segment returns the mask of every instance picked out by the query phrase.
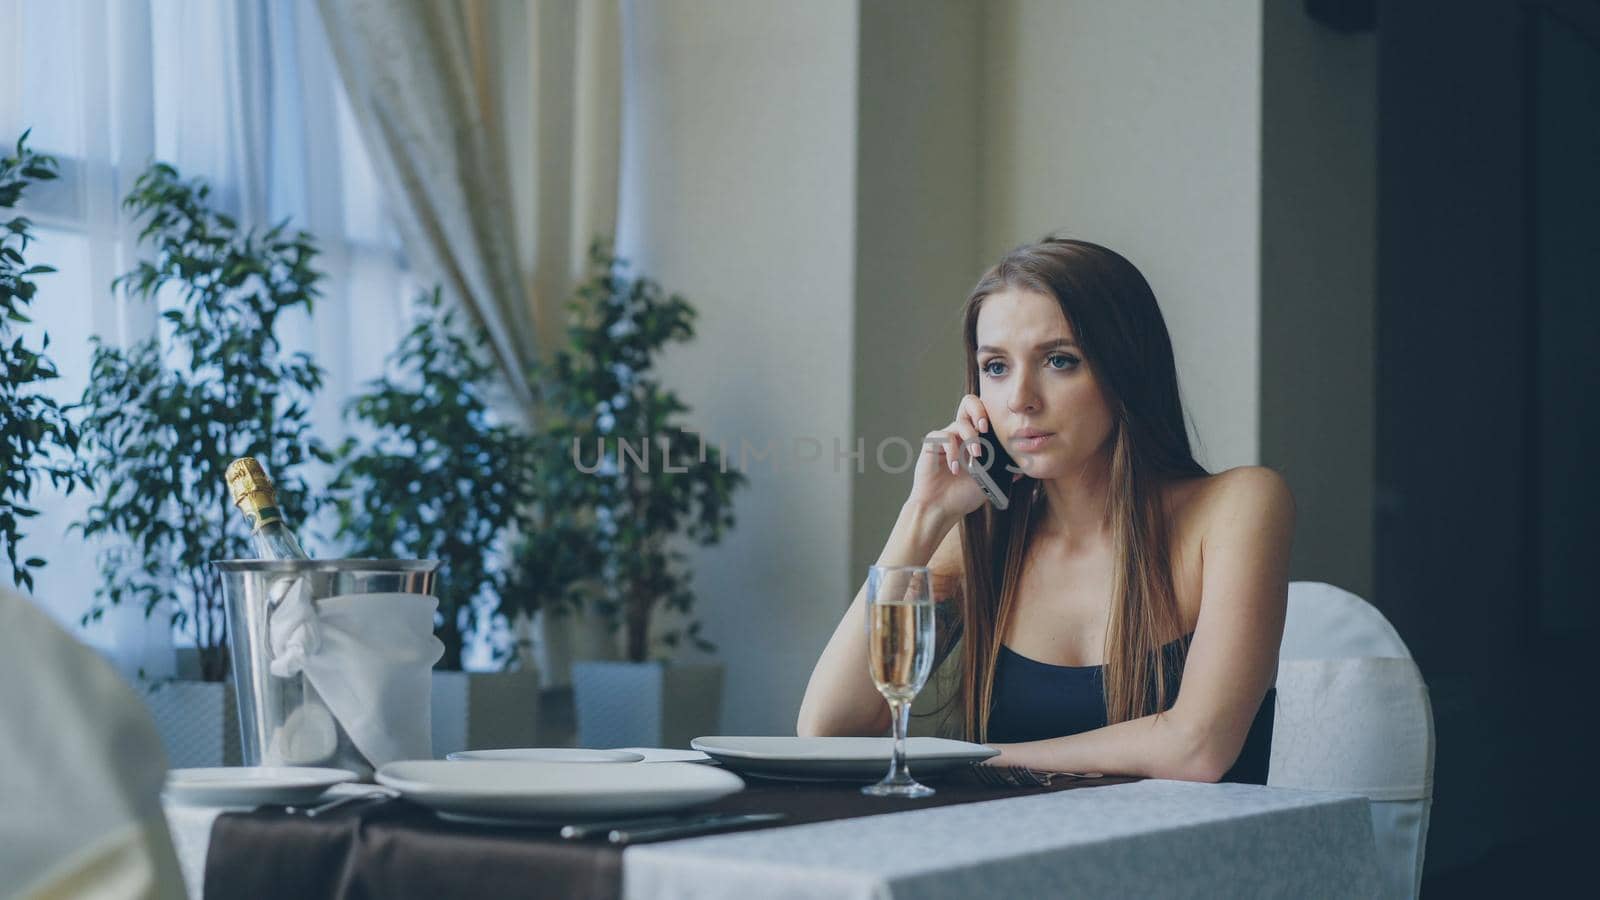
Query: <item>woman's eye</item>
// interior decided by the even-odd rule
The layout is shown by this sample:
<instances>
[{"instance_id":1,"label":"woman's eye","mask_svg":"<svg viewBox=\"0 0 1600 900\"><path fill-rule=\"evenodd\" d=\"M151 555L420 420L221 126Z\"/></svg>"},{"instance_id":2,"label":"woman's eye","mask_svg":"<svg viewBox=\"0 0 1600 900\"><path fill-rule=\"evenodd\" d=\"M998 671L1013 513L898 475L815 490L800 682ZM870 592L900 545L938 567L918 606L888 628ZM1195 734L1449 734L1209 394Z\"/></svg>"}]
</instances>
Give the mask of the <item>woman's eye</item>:
<instances>
[{"instance_id":1,"label":"woman's eye","mask_svg":"<svg viewBox=\"0 0 1600 900\"><path fill-rule=\"evenodd\" d=\"M1004 363L997 360L992 360L981 365L982 372L992 377L1001 377L1004 373Z\"/></svg>"},{"instance_id":2,"label":"woman's eye","mask_svg":"<svg viewBox=\"0 0 1600 900\"><path fill-rule=\"evenodd\" d=\"M1067 370L1076 367L1080 361L1075 357L1063 354L1052 354L1047 361L1051 367L1060 370Z\"/></svg>"}]
</instances>

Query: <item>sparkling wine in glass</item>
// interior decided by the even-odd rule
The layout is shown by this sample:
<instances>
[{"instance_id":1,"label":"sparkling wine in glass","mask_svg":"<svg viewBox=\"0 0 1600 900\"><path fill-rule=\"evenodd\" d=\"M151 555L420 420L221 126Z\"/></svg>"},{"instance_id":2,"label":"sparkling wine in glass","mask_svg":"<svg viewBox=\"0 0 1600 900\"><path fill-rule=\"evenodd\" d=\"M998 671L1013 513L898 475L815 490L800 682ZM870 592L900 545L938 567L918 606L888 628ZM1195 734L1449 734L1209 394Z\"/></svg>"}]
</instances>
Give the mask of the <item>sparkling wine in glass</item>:
<instances>
[{"instance_id":1,"label":"sparkling wine in glass","mask_svg":"<svg viewBox=\"0 0 1600 900\"><path fill-rule=\"evenodd\" d=\"M876 796L919 797L931 795L934 791L912 779L904 756L911 704L929 676L934 654L935 611L929 570L925 567L874 566L869 569L866 603L869 671L876 687L890 705L894 730L894 743L889 772L882 781L862 789L863 793Z\"/></svg>"}]
</instances>

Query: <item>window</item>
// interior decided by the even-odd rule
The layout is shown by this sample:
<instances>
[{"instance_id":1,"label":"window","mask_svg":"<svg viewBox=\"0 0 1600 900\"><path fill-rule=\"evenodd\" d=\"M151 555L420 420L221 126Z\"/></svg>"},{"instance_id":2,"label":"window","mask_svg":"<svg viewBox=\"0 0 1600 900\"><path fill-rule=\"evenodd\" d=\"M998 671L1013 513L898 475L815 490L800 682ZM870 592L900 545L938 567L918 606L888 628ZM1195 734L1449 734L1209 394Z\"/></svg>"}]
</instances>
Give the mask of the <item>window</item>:
<instances>
[{"instance_id":1,"label":"window","mask_svg":"<svg viewBox=\"0 0 1600 900\"><path fill-rule=\"evenodd\" d=\"M40 277L33 327L50 335L50 351L63 376L51 392L64 401L78 398L85 386L92 335L126 345L155 333L156 311L112 296L109 283L136 258L135 231L120 202L144 167L155 158L175 165L187 177L206 177L221 207L244 222L267 224L287 217L319 237L327 280L315 317L285 324L286 348L311 352L329 373L315 413L319 430L331 444L343 436L340 408L353 391L376 374L406 325L405 302L415 292L394 230L390 226L312 0L229 2L206 0L0 0L0 140L11 144L24 128L32 128L31 146L60 159L63 178L25 196L22 212L34 220L38 241L30 249L29 262L53 264L59 272ZM93 549L67 530L87 506L85 496L36 495L42 515L33 522L24 549L49 560L35 587L36 602L72 628L91 603L98 578ZM142 666L159 675L168 638L162 622L145 623L141 610L119 610L81 635L111 654L128 673Z\"/></svg>"}]
</instances>

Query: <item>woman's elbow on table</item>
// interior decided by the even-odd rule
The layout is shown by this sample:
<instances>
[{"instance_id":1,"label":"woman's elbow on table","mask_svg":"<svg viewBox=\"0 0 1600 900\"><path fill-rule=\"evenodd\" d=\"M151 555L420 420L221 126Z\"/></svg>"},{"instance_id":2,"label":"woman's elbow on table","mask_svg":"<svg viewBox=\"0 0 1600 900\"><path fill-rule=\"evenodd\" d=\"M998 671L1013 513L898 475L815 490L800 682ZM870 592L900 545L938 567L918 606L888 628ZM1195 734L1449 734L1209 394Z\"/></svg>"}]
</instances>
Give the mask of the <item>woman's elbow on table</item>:
<instances>
[{"instance_id":1,"label":"woman's elbow on table","mask_svg":"<svg viewBox=\"0 0 1600 900\"><path fill-rule=\"evenodd\" d=\"M821 714L802 709L797 719L796 734L800 737L821 737L852 736L866 733L862 730L853 729L835 719L831 719Z\"/></svg>"},{"instance_id":2,"label":"woman's elbow on table","mask_svg":"<svg viewBox=\"0 0 1600 900\"><path fill-rule=\"evenodd\" d=\"M796 734L801 737L823 737L881 735L889 726L888 716L883 714L880 721L850 722L835 711L831 716L827 710L803 703L797 717Z\"/></svg>"},{"instance_id":3,"label":"woman's elbow on table","mask_svg":"<svg viewBox=\"0 0 1600 900\"><path fill-rule=\"evenodd\" d=\"M836 736L843 733L838 727L835 716L829 716L821 703L808 696L802 703L797 716L796 733L798 737L817 737Z\"/></svg>"},{"instance_id":4,"label":"woman's elbow on table","mask_svg":"<svg viewBox=\"0 0 1600 900\"><path fill-rule=\"evenodd\" d=\"M1176 762L1171 773L1159 777L1177 780L1207 783L1216 783L1220 781L1231 766L1231 761L1225 764L1220 762L1221 756L1197 754Z\"/></svg>"},{"instance_id":5,"label":"woman's elbow on table","mask_svg":"<svg viewBox=\"0 0 1600 900\"><path fill-rule=\"evenodd\" d=\"M799 713L796 726L796 734L800 737L813 737L828 736L828 732L823 727L817 716L803 707Z\"/></svg>"},{"instance_id":6,"label":"woman's elbow on table","mask_svg":"<svg viewBox=\"0 0 1600 900\"><path fill-rule=\"evenodd\" d=\"M1242 749L1242 742L1207 730L1184 728L1187 736L1168 745L1168 751L1149 774L1156 778L1208 783L1219 783L1236 761Z\"/></svg>"}]
</instances>

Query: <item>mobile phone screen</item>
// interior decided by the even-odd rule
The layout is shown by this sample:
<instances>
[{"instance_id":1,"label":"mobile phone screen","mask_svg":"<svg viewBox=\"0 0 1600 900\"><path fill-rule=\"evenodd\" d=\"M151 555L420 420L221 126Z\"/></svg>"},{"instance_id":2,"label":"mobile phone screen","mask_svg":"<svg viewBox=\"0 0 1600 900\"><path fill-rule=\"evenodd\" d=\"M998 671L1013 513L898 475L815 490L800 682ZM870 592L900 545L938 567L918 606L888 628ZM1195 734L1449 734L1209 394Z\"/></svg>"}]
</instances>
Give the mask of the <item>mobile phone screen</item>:
<instances>
[{"instance_id":1,"label":"mobile phone screen","mask_svg":"<svg viewBox=\"0 0 1600 900\"><path fill-rule=\"evenodd\" d=\"M968 474L977 482L992 505L1001 510L1008 509L1010 489L1014 478L1009 466L1013 465L1011 458L995 436L991 433L980 436L983 448L978 459L967 463Z\"/></svg>"},{"instance_id":2,"label":"mobile phone screen","mask_svg":"<svg viewBox=\"0 0 1600 900\"><path fill-rule=\"evenodd\" d=\"M1014 461L996 436L992 432L981 435L987 446L985 451L994 453L995 460L986 467L992 479L1007 489L1009 495L1009 486L1014 476L1011 470L1014 465Z\"/></svg>"}]
</instances>

